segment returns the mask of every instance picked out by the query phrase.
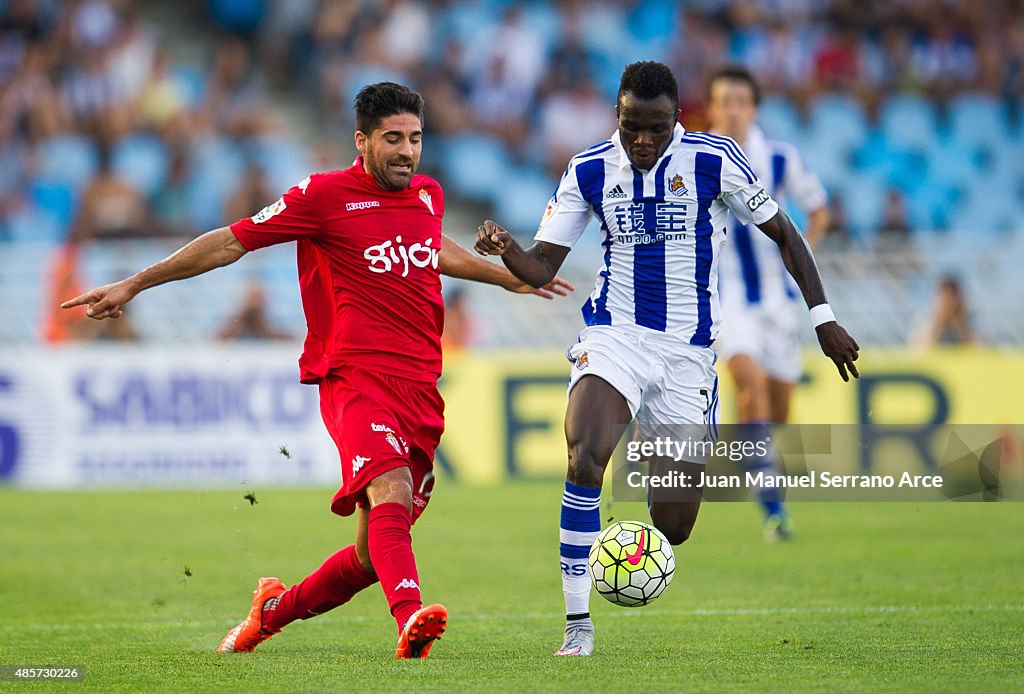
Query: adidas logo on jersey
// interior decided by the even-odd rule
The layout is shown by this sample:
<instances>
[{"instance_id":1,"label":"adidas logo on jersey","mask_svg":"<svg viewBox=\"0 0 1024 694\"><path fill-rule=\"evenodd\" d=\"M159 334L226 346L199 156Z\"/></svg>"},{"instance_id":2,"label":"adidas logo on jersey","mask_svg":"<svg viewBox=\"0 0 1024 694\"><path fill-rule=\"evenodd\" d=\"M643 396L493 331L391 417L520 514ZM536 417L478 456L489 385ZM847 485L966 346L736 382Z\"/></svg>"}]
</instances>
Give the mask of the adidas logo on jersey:
<instances>
[{"instance_id":1,"label":"adidas logo on jersey","mask_svg":"<svg viewBox=\"0 0 1024 694\"><path fill-rule=\"evenodd\" d=\"M418 585L415 581L411 579L405 578L394 588L394 592L401 589L419 589Z\"/></svg>"},{"instance_id":2,"label":"adidas logo on jersey","mask_svg":"<svg viewBox=\"0 0 1024 694\"><path fill-rule=\"evenodd\" d=\"M622 189L621 185L617 185L605 195L606 199L623 199L627 198L627 194Z\"/></svg>"}]
</instances>

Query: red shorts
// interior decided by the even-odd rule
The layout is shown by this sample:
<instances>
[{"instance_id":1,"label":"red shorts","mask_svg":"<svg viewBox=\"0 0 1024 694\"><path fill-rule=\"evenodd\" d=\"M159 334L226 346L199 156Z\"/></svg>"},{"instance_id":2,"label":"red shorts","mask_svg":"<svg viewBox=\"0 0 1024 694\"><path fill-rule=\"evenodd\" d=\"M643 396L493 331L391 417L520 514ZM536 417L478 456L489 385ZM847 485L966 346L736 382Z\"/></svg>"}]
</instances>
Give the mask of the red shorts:
<instances>
[{"instance_id":1,"label":"red shorts","mask_svg":"<svg viewBox=\"0 0 1024 694\"><path fill-rule=\"evenodd\" d=\"M434 485L433 458L444 428L444 403L435 384L419 382L346 366L342 371L329 373L319 385L322 418L339 451L343 484L332 500L331 511L342 516L352 515L357 505L366 504L365 488L372 479L390 470L404 466L410 467L413 483L413 520L419 517L427 505Z\"/></svg>"}]
</instances>

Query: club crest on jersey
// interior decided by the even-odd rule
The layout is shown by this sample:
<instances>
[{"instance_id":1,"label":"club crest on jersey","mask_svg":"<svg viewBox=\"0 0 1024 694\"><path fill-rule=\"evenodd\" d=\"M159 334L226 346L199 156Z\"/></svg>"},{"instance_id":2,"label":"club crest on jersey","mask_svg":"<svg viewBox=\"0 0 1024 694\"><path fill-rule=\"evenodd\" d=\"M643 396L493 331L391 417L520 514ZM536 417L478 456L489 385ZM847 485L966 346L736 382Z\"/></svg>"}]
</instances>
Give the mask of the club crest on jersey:
<instances>
[{"instance_id":1,"label":"club crest on jersey","mask_svg":"<svg viewBox=\"0 0 1024 694\"><path fill-rule=\"evenodd\" d=\"M403 454L403 448L395 434L389 431L385 436L387 443L393 447L399 455ZM408 454L407 446L404 454Z\"/></svg>"},{"instance_id":2,"label":"club crest on jersey","mask_svg":"<svg viewBox=\"0 0 1024 694\"><path fill-rule=\"evenodd\" d=\"M679 197L685 196L688 192L684 181L681 175L676 174L669 182L669 189L671 193Z\"/></svg>"},{"instance_id":3,"label":"club crest on jersey","mask_svg":"<svg viewBox=\"0 0 1024 694\"><path fill-rule=\"evenodd\" d=\"M260 224L272 218L286 209L286 204L283 198L280 198L274 203L264 208L250 219L256 224Z\"/></svg>"},{"instance_id":4,"label":"club crest on jersey","mask_svg":"<svg viewBox=\"0 0 1024 694\"><path fill-rule=\"evenodd\" d=\"M576 369L582 370L586 369L590 365L588 353L589 352L583 351L576 360L575 365Z\"/></svg>"},{"instance_id":5,"label":"club crest on jersey","mask_svg":"<svg viewBox=\"0 0 1024 694\"><path fill-rule=\"evenodd\" d=\"M432 203L432 197L424 187L419 190L419 197L421 201L426 205L432 215L435 214L434 209Z\"/></svg>"}]
</instances>

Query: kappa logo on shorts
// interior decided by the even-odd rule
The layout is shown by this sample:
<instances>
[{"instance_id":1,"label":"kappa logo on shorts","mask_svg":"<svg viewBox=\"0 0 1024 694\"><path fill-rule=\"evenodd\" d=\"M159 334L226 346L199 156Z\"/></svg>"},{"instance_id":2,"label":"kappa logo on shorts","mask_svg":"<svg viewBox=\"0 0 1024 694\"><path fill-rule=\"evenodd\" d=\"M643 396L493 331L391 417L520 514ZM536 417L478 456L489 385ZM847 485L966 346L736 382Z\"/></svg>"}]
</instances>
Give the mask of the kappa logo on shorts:
<instances>
[{"instance_id":1,"label":"kappa logo on shorts","mask_svg":"<svg viewBox=\"0 0 1024 694\"><path fill-rule=\"evenodd\" d=\"M588 353L589 352L583 351L576 360L575 365L576 369L582 370L586 369L590 365Z\"/></svg>"},{"instance_id":2,"label":"kappa logo on shorts","mask_svg":"<svg viewBox=\"0 0 1024 694\"><path fill-rule=\"evenodd\" d=\"M366 463L371 461L371 457L365 457L357 455L353 458L352 463L353 475L359 472L362 467Z\"/></svg>"}]
</instances>

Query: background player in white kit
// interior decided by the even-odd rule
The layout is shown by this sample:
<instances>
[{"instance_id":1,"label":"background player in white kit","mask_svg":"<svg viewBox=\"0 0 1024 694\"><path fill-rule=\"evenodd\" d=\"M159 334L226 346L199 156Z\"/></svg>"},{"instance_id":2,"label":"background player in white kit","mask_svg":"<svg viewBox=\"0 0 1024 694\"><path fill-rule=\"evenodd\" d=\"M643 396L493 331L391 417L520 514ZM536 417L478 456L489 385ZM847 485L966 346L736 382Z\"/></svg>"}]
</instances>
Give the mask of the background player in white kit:
<instances>
[{"instance_id":1,"label":"background player in white kit","mask_svg":"<svg viewBox=\"0 0 1024 694\"><path fill-rule=\"evenodd\" d=\"M812 312L821 346L847 381L847 370L855 376L859 346L832 317L812 255L798 230L762 187L736 143L728 138L686 131L678 123L678 85L668 66L644 61L625 67L617 99L618 130L611 138L573 157L543 217L533 245L525 250L502 228L489 220L478 230L476 250L484 255L497 254L517 277L535 287L550 281L592 218L599 220L604 234L604 262L583 312L587 326L568 353L573 362L565 425L569 462L561 512L560 559L567 618L564 643L556 655L591 655L595 631L589 613L590 579L587 573L587 552L600 531L600 488L609 458L630 421L635 418L643 437L660 424L712 425L715 406L715 342L719 313L717 297L717 258L724 238L728 209L745 222L755 224L777 243ZM701 503L699 498L649 501L652 520L674 545L687 540Z\"/></svg>"},{"instance_id":2,"label":"background player in white kit","mask_svg":"<svg viewBox=\"0 0 1024 694\"><path fill-rule=\"evenodd\" d=\"M724 326L714 346L725 362L736 385L736 413L741 432L755 440L763 440L767 424L787 422L791 395L802 371L799 335L805 313L799 289L788 272L775 242L731 215L719 265L719 295ZM745 67L725 66L712 73L707 82L707 114L713 133L730 137L740 144L750 164L773 199L785 207L792 200L807 214L807 241L813 249L830 224L826 191L817 177L807 168L793 144L767 138L756 124L761 93L757 81ZM778 488L764 488L758 495L765 512L765 539L771 541L788 538L792 529ZM766 456L745 460L748 471L777 472L772 451Z\"/></svg>"}]
</instances>

